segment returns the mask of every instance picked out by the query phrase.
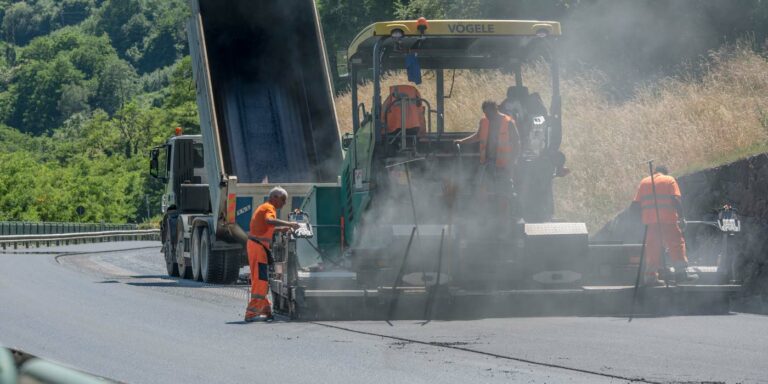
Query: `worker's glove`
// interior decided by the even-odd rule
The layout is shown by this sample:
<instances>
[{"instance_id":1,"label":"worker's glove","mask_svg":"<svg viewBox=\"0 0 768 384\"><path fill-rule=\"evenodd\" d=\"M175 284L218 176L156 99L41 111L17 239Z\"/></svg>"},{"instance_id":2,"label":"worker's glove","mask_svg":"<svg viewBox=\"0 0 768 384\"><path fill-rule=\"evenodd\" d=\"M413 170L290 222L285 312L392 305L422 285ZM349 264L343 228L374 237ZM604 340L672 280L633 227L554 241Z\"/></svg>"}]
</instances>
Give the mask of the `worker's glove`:
<instances>
[{"instance_id":1,"label":"worker's glove","mask_svg":"<svg viewBox=\"0 0 768 384\"><path fill-rule=\"evenodd\" d=\"M679 227L681 231L685 231L685 230L687 226L687 221L684 219L680 219L678 222Z\"/></svg>"}]
</instances>

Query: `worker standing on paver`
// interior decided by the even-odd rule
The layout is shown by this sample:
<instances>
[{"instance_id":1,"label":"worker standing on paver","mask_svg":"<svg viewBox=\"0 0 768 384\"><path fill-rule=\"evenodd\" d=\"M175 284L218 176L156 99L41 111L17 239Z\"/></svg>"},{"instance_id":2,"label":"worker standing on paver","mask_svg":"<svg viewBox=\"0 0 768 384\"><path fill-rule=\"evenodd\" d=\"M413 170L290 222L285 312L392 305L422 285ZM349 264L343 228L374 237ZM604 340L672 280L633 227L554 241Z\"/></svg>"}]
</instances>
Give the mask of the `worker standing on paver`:
<instances>
[{"instance_id":1,"label":"worker standing on paver","mask_svg":"<svg viewBox=\"0 0 768 384\"><path fill-rule=\"evenodd\" d=\"M647 176L641 181L632 205L641 210L642 222L647 226L645 242L645 260L644 282L651 285L664 284L659 278L667 279L667 276L659 276L658 271L669 266L674 267L675 272L674 279L678 282L697 278L697 276L687 274L686 269L688 265L685 242L681 229L685 224L680 190L675 178L669 175L667 167L659 165L654 168L653 176ZM663 251L667 256L666 265L662 265Z\"/></svg>"},{"instance_id":2,"label":"worker standing on paver","mask_svg":"<svg viewBox=\"0 0 768 384\"><path fill-rule=\"evenodd\" d=\"M456 144L461 145L479 142L480 160L479 184L483 187L487 185L491 186L492 192L500 197L503 205L507 206L514 201L513 176L513 168L520 151L520 140L516 124L513 118L499 112L499 107L495 102L488 100L482 103L482 110L485 116L480 120L478 131L464 139L456 140ZM517 207L512 208L516 211Z\"/></svg>"},{"instance_id":3,"label":"worker standing on paver","mask_svg":"<svg viewBox=\"0 0 768 384\"><path fill-rule=\"evenodd\" d=\"M274 231L288 231L299 227L299 223L281 220L277 218L277 210L285 205L288 197L287 192L282 187L275 187L269 193L268 200L255 210L250 221L250 230L247 250L251 279L251 293L245 316L245 321L250 322L259 320L272 321L273 317L270 303L267 297L269 286L269 258L272 239Z\"/></svg>"}]
</instances>

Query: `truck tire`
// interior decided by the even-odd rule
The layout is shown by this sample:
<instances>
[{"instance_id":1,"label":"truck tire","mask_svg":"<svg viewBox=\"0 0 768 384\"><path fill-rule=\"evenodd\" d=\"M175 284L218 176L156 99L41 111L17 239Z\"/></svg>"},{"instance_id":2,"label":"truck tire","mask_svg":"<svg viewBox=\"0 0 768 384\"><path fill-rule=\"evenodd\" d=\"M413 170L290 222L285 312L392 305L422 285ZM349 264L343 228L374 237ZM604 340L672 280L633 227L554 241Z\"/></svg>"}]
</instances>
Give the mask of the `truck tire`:
<instances>
[{"instance_id":1,"label":"truck tire","mask_svg":"<svg viewBox=\"0 0 768 384\"><path fill-rule=\"evenodd\" d=\"M176 227L177 231L175 252L175 256L176 262L178 266L179 277L183 279L190 279L192 276L192 269L191 265L188 265L184 256L184 229L181 217L179 218Z\"/></svg>"},{"instance_id":2,"label":"truck tire","mask_svg":"<svg viewBox=\"0 0 768 384\"><path fill-rule=\"evenodd\" d=\"M210 245L209 228L203 226L198 233L199 243L197 251L199 256L200 268L200 274L203 282L214 284L231 284L235 282L239 276L240 264L240 255L238 251L212 251Z\"/></svg>"},{"instance_id":3,"label":"truck tire","mask_svg":"<svg viewBox=\"0 0 768 384\"><path fill-rule=\"evenodd\" d=\"M175 260L175 254L173 246L174 243L171 240L171 236L166 234L163 248L164 252L164 256L167 269L168 276L173 277L179 277L178 266Z\"/></svg>"},{"instance_id":4,"label":"truck tire","mask_svg":"<svg viewBox=\"0 0 768 384\"><path fill-rule=\"evenodd\" d=\"M190 246L191 247L190 251L191 257L192 277L194 281L203 281L202 271L201 266L201 258L200 245L201 235L202 228L194 228L192 234Z\"/></svg>"},{"instance_id":5,"label":"truck tire","mask_svg":"<svg viewBox=\"0 0 768 384\"><path fill-rule=\"evenodd\" d=\"M210 244L209 230L206 226L200 229L198 251L200 257L201 275L203 281L207 283L218 283L222 280L223 270L223 254L219 252L214 253L211 249Z\"/></svg>"}]
</instances>

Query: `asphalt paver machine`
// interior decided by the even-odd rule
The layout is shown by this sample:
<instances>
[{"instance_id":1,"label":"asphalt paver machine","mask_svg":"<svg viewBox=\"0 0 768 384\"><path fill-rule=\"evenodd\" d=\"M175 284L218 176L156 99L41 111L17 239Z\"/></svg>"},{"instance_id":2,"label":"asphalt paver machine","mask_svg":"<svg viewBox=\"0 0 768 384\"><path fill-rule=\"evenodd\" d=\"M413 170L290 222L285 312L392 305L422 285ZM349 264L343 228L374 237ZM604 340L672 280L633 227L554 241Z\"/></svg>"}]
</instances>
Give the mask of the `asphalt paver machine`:
<instances>
[{"instance_id":1,"label":"asphalt paver machine","mask_svg":"<svg viewBox=\"0 0 768 384\"><path fill-rule=\"evenodd\" d=\"M548 21L480 20L422 20L377 22L362 30L353 40L345 56L350 79L353 129L341 139L345 154L338 186L317 186L304 198L299 218L308 220L315 232L310 239L280 233L274 243L275 266L271 281L275 310L293 317L458 318L532 313L586 314L623 312L629 308L640 245L610 244L590 245L585 223L553 221L552 179L563 172L564 157L559 150L562 134L559 71L555 48L561 32L560 23ZM490 181L489 170L480 164L478 147L458 147L454 141L476 132L478 126L446 127L450 114L470 114L480 118L482 98L469 107L446 109L446 99L451 97L455 77L468 72L498 71L515 75L501 108L516 118L522 145L514 175L515 193L500 193ZM549 89L529 90L523 78L526 64L546 69L549 76ZM406 72L414 83L431 81L435 87L407 83L384 86L394 74ZM372 83L373 95L364 100L360 89ZM647 294L641 300L653 303L654 294ZM545 94L550 102L547 109L539 93ZM478 84L475 92L488 84ZM434 95L420 89L433 89Z\"/></svg>"}]
</instances>

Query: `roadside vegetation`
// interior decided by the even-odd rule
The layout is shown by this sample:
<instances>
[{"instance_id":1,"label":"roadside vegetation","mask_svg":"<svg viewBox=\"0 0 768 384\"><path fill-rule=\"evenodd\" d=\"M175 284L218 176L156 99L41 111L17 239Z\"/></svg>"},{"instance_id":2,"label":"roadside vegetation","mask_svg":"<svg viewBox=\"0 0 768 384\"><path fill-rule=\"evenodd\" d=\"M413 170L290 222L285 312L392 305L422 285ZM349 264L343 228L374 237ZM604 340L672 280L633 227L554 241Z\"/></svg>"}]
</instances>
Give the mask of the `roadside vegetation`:
<instances>
[{"instance_id":1,"label":"roadside vegetation","mask_svg":"<svg viewBox=\"0 0 768 384\"><path fill-rule=\"evenodd\" d=\"M678 175L731 161L768 150L768 60L752 51L746 44L724 47L688 71L638 88L633 96L623 101L612 101L605 92L606 77L596 70L565 78L562 84L564 133L562 149L568 158L567 166L574 172L556 181L556 213L561 219L587 222L591 230L595 230L630 203L639 180L647 174L647 165L641 162L650 159L666 164ZM504 99L507 85L514 84L514 76L493 72L457 72L452 98L446 102L446 130L473 132L481 115L480 103L487 98L498 102ZM550 98L548 79L544 67L534 66L523 73L529 90L540 92L546 101ZM342 131L351 131L351 104L349 95L345 93L335 98ZM418 87L423 98L434 99L434 84L427 79ZM403 74L393 74L387 79L386 85L408 83ZM360 101L369 104L372 97L372 86L365 86L360 93Z\"/></svg>"},{"instance_id":2,"label":"roadside vegetation","mask_svg":"<svg viewBox=\"0 0 768 384\"><path fill-rule=\"evenodd\" d=\"M158 187L147 175L149 149L171 135L175 126L198 130L195 97L183 23L186 15L186 0L143 1L127 0L40 0L16 1L0 0L0 201L0 220L112 222L139 222L146 219L148 204L153 215L159 210ZM85 208L82 217L75 212L78 206Z\"/></svg>"}]
</instances>

